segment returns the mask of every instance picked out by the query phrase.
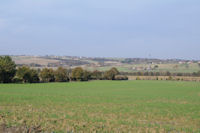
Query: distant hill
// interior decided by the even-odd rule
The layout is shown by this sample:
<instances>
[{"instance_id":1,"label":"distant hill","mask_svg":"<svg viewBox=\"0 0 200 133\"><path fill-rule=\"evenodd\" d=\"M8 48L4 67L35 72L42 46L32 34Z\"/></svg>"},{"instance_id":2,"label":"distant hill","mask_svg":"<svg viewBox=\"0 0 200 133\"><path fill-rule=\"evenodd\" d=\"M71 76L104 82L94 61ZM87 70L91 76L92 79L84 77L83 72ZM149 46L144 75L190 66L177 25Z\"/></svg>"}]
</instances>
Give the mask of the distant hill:
<instances>
[{"instance_id":1,"label":"distant hill","mask_svg":"<svg viewBox=\"0 0 200 133\"><path fill-rule=\"evenodd\" d=\"M112 67L116 67L121 71L126 72L147 71L160 71L181 72L196 72L200 70L200 61L192 60L171 59L161 60L163 59L157 59L137 58L97 58L87 57L67 56L29 56L23 55L21 56L11 56L18 66L26 65L31 67L38 68L42 68L47 67L56 68L60 66L68 68L73 68L79 66L89 70L99 70L104 71L109 69Z\"/></svg>"}]
</instances>

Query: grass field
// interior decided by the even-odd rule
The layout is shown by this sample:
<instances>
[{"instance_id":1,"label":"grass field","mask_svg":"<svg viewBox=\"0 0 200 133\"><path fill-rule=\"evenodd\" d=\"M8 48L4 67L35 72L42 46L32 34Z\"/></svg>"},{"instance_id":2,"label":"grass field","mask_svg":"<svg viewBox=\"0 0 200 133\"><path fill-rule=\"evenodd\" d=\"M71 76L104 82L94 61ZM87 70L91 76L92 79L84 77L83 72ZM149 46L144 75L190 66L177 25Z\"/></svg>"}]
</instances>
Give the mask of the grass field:
<instances>
[{"instance_id":1,"label":"grass field","mask_svg":"<svg viewBox=\"0 0 200 133\"><path fill-rule=\"evenodd\" d=\"M0 124L6 124L7 127L16 127L25 125L31 127L35 127L39 126L44 131L67 132L65 131L102 132L171 132L200 132L200 83L196 82L157 81L92 81L90 82L59 83L37 84L0 84Z\"/></svg>"}]
</instances>

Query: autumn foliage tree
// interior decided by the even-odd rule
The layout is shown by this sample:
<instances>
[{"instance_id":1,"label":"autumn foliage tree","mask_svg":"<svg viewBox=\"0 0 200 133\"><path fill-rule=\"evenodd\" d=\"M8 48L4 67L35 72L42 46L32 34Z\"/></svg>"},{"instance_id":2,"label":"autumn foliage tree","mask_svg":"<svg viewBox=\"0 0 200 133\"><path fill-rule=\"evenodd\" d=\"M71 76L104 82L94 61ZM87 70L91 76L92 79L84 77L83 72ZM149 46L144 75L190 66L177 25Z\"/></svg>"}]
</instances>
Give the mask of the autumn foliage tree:
<instances>
[{"instance_id":1,"label":"autumn foliage tree","mask_svg":"<svg viewBox=\"0 0 200 133\"><path fill-rule=\"evenodd\" d=\"M82 81L83 77L84 71L81 67L77 67L73 69L71 75L72 80Z\"/></svg>"},{"instance_id":2,"label":"autumn foliage tree","mask_svg":"<svg viewBox=\"0 0 200 133\"><path fill-rule=\"evenodd\" d=\"M101 72L97 70L96 70L92 72L91 75L91 79L95 80L99 80L102 79L102 72Z\"/></svg>"},{"instance_id":3,"label":"autumn foliage tree","mask_svg":"<svg viewBox=\"0 0 200 133\"><path fill-rule=\"evenodd\" d=\"M89 80L91 75L90 72L83 70L81 67L77 67L73 69L71 75L72 80L79 81L88 81Z\"/></svg>"},{"instance_id":4,"label":"autumn foliage tree","mask_svg":"<svg viewBox=\"0 0 200 133\"><path fill-rule=\"evenodd\" d=\"M82 81L87 81L91 79L91 72L84 70L83 74L83 78Z\"/></svg>"},{"instance_id":5,"label":"autumn foliage tree","mask_svg":"<svg viewBox=\"0 0 200 133\"><path fill-rule=\"evenodd\" d=\"M55 72L55 81L58 82L68 82L69 80L68 72L67 69L65 69L61 67L57 68L57 70Z\"/></svg>"},{"instance_id":6,"label":"autumn foliage tree","mask_svg":"<svg viewBox=\"0 0 200 133\"><path fill-rule=\"evenodd\" d=\"M42 82L54 82L55 80L54 74L54 70L50 68L46 68L42 69L40 73L40 77Z\"/></svg>"},{"instance_id":7,"label":"autumn foliage tree","mask_svg":"<svg viewBox=\"0 0 200 133\"><path fill-rule=\"evenodd\" d=\"M117 68L114 67L104 73L104 78L108 80L115 80L115 76L119 74L119 70L118 72Z\"/></svg>"}]
</instances>

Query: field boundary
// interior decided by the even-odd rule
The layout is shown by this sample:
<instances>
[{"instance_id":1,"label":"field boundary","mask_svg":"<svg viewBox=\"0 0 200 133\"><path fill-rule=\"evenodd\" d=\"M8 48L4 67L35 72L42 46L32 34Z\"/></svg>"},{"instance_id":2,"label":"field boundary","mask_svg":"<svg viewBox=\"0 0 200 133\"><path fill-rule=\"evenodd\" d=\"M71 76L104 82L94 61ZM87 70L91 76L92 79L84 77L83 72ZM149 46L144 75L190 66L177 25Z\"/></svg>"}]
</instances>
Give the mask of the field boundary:
<instances>
[{"instance_id":1,"label":"field boundary","mask_svg":"<svg viewBox=\"0 0 200 133\"><path fill-rule=\"evenodd\" d=\"M200 77L193 77L179 76L128 76L128 79L131 80L169 80L184 81L193 81L200 82Z\"/></svg>"}]
</instances>

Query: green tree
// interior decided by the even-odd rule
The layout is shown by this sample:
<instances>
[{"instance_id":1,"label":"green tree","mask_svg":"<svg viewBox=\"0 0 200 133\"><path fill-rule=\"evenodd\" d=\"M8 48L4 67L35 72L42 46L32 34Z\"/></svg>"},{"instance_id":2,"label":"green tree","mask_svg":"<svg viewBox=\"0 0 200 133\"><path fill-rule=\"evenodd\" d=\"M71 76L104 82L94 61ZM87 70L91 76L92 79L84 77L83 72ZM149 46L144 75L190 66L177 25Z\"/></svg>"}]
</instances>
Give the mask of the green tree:
<instances>
[{"instance_id":1,"label":"green tree","mask_svg":"<svg viewBox=\"0 0 200 133\"><path fill-rule=\"evenodd\" d=\"M92 72L91 77L93 80L98 80L102 79L102 72L101 72L97 70L96 70Z\"/></svg>"},{"instance_id":2,"label":"green tree","mask_svg":"<svg viewBox=\"0 0 200 133\"><path fill-rule=\"evenodd\" d=\"M55 80L54 74L54 70L50 68L51 69L45 68L43 69L42 69L40 73L40 77L42 82L54 82Z\"/></svg>"},{"instance_id":3,"label":"green tree","mask_svg":"<svg viewBox=\"0 0 200 133\"><path fill-rule=\"evenodd\" d=\"M32 69L29 68L31 67L21 66L23 67L19 67L17 70L16 77L19 79L24 83L35 83L39 82L39 78L38 73L36 70Z\"/></svg>"},{"instance_id":4,"label":"green tree","mask_svg":"<svg viewBox=\"0 0 200 133\"><path fill-rule=\"evenodd\" d=\"M57 68L57 70L55 72L55 81L58 82L65 82L69 81L69 78L67 69L65 69L61 67Z\"/></svg>"},{"instance_id":5,"label":"green tree","mask_svg":"<svg viewBox=\"0 0 200 133\"><path fill-rule=\"evenodd\" d=\"M112 68L108 71L107 70L104 74L104 78L108 80L115 80L115 76L119 74L119 70L118 72L117 68L114 67Z\"/></svg>"},{"instance_id":6,"label":"green tree","mask_svg":"<svg viewBox=\"0 0 200 133\"><path fill-rule=\"evenodd\" d=\"M71 74L72 80L81 81L83 80L84 71L81 67L77 67L73 69L72 72L72 76Z\"/></svg>"},{"instance_id":7,"label":"green tree","mask_svg":"<svg viewBox=\"0 0 200 133\"><path fill-rule=\"evenodd\" d=\"M119 73L118 69L114 67L109 70L111 71L116 75L120 74Z\"/></svg>"},{"instance_id":8,"label":"green tree","mask_svg":"<svg viewBox=\"0 0 200 133\"><path fill-rule=\"evenodd\" d=\"M14 78L16 71L16 65L14 61L12 61L11 57L7 56L0 56L0 83L8 83L12 82L13 77Z\"/></svg>"},{"instance_id":9,"label":"green tree","mask_svg":"<svg viewBox=\"0 0 200 133\"><path fill-rule=\"evenodd\" d=\"M88 71L84 70L83 75L82 81L87 81L91 79L91 73Z\"/></svg>"}]
</instances>

